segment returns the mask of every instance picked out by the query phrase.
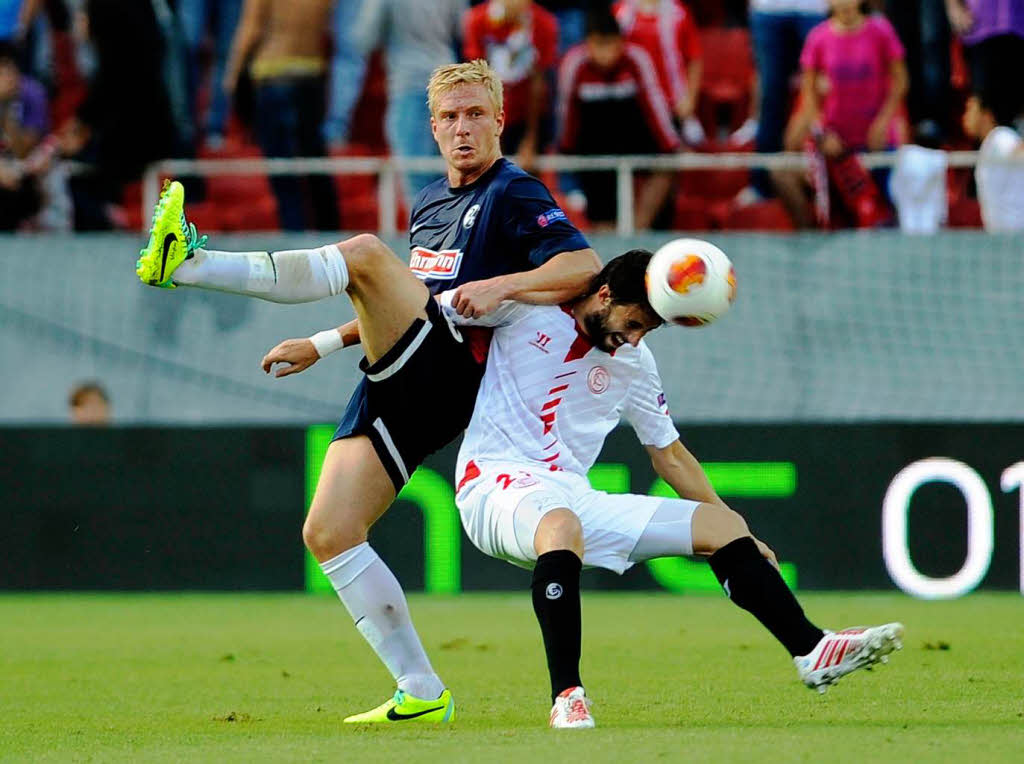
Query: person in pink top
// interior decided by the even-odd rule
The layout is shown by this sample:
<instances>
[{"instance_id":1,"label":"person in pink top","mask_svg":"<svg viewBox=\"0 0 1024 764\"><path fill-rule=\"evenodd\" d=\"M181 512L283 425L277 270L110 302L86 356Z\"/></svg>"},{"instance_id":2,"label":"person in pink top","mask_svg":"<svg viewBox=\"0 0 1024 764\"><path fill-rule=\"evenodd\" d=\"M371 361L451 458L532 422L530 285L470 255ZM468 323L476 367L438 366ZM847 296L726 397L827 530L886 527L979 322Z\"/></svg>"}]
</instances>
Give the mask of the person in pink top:
<instances>
[{"instance_id":1,"label":"person in pink top","mask_svg":"<svg viewBox=\"0 0 1024 764\"><path fill-rule=\"evenodd\" d=\"M635 43L646 50L655 64L660 84L678 120L684 125L685 135L688 143L698 143L704 140L703 130L694 116L703 72L703 52L693 13L680 0L618 0L613 5L613 12L627 42Z\"/></svg>"},{"instance_id":2,"label":"person in pink top","mask_svg":"<svg viewBox=\"0 0 1024 764\"><path fill-rule=\"evenodd\" d=\"M836 156L844 150L880 150L898 143L902 137L902 126L898 124L908 82L904 49L889 21L882 15L868 15L860 0L830 0L831 17L813 29L806 40L801 57L802 78L800 107L787 128L786 147L797 151L814 128L819 127L823 132L823 152L828 156Z\"/></svg>"},{"instance_id":3,"label":"person in pink top","mask_svg":"<svg viewBox=\"0 0 1024 764\"><path fill-rule=\"evenodd\" d=\"M862 198L852 199L842 186L849 186L850 193L861 194L871 183L867 173L851 165L859 164L850 152L885 150L904 141L903 104L908 85L904 49L889 21L881 15L869 14L867 4L856 0L830 0L830 17L810 31L801 54L802 77L799 106L786 129L785 148L790 151L802 151L810 141L827 165L827 175L835 186L834 169L842 163L844 181L839 183L839 199L852 208L864 207L854 215L856 225L875 225L884 218L877 188L869 190L872 197L870 205ZM774 177L781 196L798 225L805 226L811 223L803 196L803 186L793 173L776 173ZM823 182L820 176L817 183L820 203ZM819 208L819 218L828 219L827 212Z\"/></svg>"}]
</instances>

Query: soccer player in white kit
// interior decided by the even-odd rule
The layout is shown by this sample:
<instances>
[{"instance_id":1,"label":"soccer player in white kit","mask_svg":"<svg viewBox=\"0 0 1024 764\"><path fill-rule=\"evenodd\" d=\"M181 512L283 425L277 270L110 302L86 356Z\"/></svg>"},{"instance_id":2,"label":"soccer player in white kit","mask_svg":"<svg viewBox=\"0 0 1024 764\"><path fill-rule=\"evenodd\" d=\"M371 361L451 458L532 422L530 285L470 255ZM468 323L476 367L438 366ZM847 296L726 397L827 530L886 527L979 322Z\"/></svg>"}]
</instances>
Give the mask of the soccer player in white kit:
<instances>
[{"instance_id":1,"label":"soccer player in white kit","mask_svg":"<svg viewBox=\"0 0 1024 764\"><path fill-rule=\"evenodd\" d=\"M897 624L831 633L811 624L778 572L774 552L751 534L744 520L718 497L700 466L682 443L669 415L654 358L641 337L663 323L647 301L643 279L651 253L635 249L607 263L584 296L563 306L536 306L508 301L483 318L462 317L451 305L453 291L440 294L443 312L453 323L495 326L485 374L458 459L456 500L467 535L484 553L533 570L533 602L545 645L552 689L551 727L593 728L594 722L579 673L581 634L580 573L583 566L606 568L620 574L638 562L661 556L705 555L728 596L738 605L754 614L789 651L805 684L822 690L854 669L875 663L900 647L903 627ZM637 495L612 495L590 488L587 476L607 436L622 416L631 422L656 471L683 499L668 499Z\"/></svg>"}]
</instances>

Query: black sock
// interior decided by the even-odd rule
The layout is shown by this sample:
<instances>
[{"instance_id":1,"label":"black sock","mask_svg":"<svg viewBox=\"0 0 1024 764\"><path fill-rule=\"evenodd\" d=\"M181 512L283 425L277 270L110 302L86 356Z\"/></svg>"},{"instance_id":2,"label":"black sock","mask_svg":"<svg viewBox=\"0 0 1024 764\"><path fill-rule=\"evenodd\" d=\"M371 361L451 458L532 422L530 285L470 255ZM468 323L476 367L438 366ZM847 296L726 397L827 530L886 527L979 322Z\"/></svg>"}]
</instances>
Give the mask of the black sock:
<instances>
[{"instance_id":1,"label":"black sock","mask_svg":"<svg viewBox=\"0 0 1024 764\"><path fill-rule=\"evenodd\" d=\"M570 550L556 550L539 555L533 574L532 589L533 606L542 632L552 688L552 703L559 693L568 688L582 685L579 670L581 641L580 575L582 566L580 558Z\"/></svg>"},{"instance_id":2,"label":"black sock","mask_svg":"<svg viewBox=\"0 0 1024 764\"><path fill-rule=\"evenodd\" d=\"M718 580L734 603L753 614L785 647L792 656L805 655L811 651L824 635L821 629L809 622L799 604L777 570L761 554L752 538L745 537L729 543L710 556L709 563Z\"/></svg>"}]
</instances>

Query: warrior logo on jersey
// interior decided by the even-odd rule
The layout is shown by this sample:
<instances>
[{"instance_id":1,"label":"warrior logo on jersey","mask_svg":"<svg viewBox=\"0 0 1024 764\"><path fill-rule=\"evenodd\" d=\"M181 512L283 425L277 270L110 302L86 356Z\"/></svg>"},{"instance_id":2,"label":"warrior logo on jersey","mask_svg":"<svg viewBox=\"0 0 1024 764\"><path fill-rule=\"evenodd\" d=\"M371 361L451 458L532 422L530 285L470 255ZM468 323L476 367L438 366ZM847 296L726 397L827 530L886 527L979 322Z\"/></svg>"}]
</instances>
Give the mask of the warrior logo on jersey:
<instances>
[{"instance_id":1,"label":"warrior logo on jersey","mask_svg":"<svg viewBox=\"0 0 1024 764\"><path fill-rule=\"evenodd\" d=\"M589 371L587 379L588 387L592 393L599 394L603 393L608 389L610 382L610 373L602 366L595 366Z\"/></svg>"},{"instance_id":2,"label":"warrior logo on jersey","mask_svg":"<svg viewBox=\"0 0 1024 764\"><path fill-rule=\"evenodd\" d=\"M462 250L444 250L437 252L421 246L412 248L410 255L409 267L413 274L422 279L452 280L457 276L463 255Z\"/></svg>"},{"instance_id":3,"label":"warrior logo on jersey","mask_svg":"<svg viewBox=\"0 0 1024 764\"><path fill-rule=\"evenodd\" d=\"M474 225L476 218L481 206L480 204L475 204L469 208L464 217L462 223L463 229L469 229Z\"/></svg>"}]
</instances>

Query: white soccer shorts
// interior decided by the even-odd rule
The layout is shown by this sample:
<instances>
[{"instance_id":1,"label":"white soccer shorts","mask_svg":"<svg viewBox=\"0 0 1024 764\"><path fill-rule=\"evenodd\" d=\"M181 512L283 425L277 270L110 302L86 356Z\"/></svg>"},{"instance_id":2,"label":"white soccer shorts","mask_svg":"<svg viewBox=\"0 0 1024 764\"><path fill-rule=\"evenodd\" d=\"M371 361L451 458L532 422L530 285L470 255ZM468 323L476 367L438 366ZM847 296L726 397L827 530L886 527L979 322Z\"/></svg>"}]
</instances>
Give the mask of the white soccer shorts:
<instances>
[{"instance_id":1,"label":"white soccer shorts","mask_svg":"<svg viewBox=\"0 0 1024 764\"><path fill-rule=\"evenodd\" d=\"M604 568L621 574L636 563L630 557L658 507L671 500L691 515L699 503L633 494L611 494L593 489L584 477L569 473L525 470L521 464L493 463L479 466L482 474L463 489L456 498L464 529L475 546L488 555L532 570L536 561L533 540L539 523L547 512L560 508L571 509L581 521L584 538L583 566Z\"/></svg>"}]
</instances>

